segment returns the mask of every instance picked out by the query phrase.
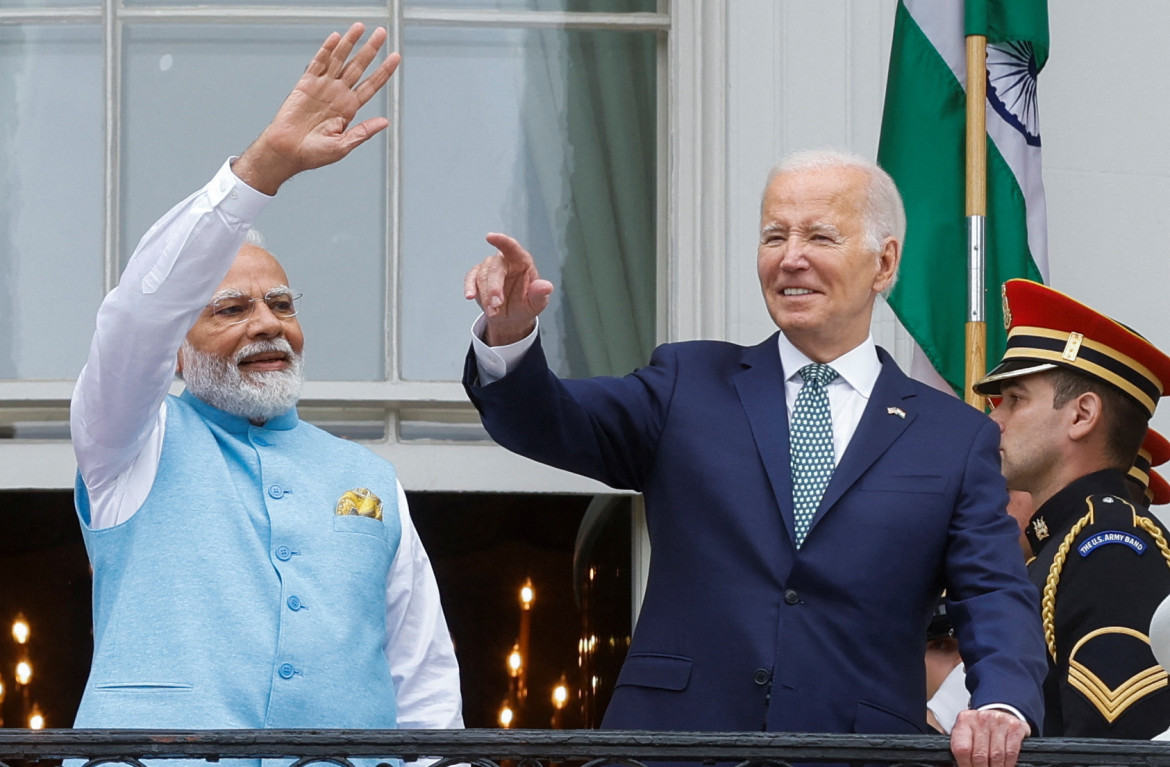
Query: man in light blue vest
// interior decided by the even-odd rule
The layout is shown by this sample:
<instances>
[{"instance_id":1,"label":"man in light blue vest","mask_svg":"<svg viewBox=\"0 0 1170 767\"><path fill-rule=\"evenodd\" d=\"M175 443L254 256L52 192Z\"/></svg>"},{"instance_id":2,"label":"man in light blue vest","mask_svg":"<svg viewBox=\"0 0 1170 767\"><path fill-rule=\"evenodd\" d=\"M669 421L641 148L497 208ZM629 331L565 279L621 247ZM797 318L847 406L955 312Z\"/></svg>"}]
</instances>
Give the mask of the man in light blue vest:
<instances>
[{"instance_id":1,"label":"man in light blue vest","mask_svg":"<svg viewBox=\"0 0 1170 767\"><path fill-rule=\"evenodd\" d=\"M363 80L387 34L381 27L359 48L364 28L359 24L327 39L272 122L243 154L228 161L210 183L167 213L145 234L121 279L98 311L96 332L73 398L70 424L79 467L75 501L94 572L94 660L75 726L122 728L461 728L458 670L429 560L414 530L394 467L361 446L336 438L298 419L303 334L296 318L296 295L280 265L249 232L251 222L286 180L302 171L334 163L389 124L382 116L351 125L354 115L389 79L400 59L392 53ZM177 362L188 387L181 397L168 396Z\"/></svg>"}]
</instances>

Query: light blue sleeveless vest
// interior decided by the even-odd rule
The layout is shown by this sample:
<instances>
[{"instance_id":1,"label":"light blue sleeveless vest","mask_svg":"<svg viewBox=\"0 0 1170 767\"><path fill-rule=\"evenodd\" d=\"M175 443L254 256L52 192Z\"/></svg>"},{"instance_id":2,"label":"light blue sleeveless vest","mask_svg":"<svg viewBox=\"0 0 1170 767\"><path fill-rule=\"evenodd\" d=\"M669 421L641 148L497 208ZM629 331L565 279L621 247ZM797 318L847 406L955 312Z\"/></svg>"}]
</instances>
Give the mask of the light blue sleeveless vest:
<instances>
[{"instance_id":1,"label":"light blue sleeveless vest","mask_svg":"<svg viewBox=\"0 0 1170 767\"><path fill-rule=\"evenodd\" d=\"M294 409L260 427L211 407L186 393L167 399L167 427L157 476L145 503L128 521L109 529L90 531L88 496L80 478L77 483L77 507L94 573L94 659L75 726L130 728L395 728L395 691L384 651L386 578L401 537L394 467L369 451L299 421ZM371 490L383 503L382 519L335 513L348 490Z\"/></svg>"}]
</instances>

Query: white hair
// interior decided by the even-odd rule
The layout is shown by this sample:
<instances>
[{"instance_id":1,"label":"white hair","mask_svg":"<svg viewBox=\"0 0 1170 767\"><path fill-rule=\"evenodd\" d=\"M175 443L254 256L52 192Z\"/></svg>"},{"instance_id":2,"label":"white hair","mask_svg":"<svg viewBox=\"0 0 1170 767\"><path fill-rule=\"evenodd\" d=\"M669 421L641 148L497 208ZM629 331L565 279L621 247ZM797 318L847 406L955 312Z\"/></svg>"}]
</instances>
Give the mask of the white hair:
<instances>
[{"instance_id":1,"label":"white hair","mask_svg":"<svg viewBox=\"0 0 1170 767\"><path fill-rule=\"evenodd\" d=\"M903 201L895 183L888 173L877 164L857 154L833 149L821 149L796 152L785 157L771 169L765 186L764 197L775 178L781 174L820 169L855 169L865 173L868 179L868 186L865 192L864 226L866 247L875 253L880 251L885 240L891 237L901 245L904 241L906 232L906 216ZM892 288L897 276L895 272L894 278L885 292Z\"/></svg>"},{"instance_id":2,"label":"white hair","mask_svg":"<svg viewBox=\"0 0 1170 767\"><path fill-rule=\"evenodd\" d=\"M198 350L185 339L181 348L182 376L188 389L201 400L223 411L261 423L282 414L294 406L299 399L303 383L303 354L295 353L287 340L280 338L256 341L241 348L230 358ZM273 351L288 354L289 365L287 369L249 373L246 377L241 372L238 365L243 359L256 354Z\"/></svg>"},{"instance_id":3,"label":"white hair","mask_svg":"<svg viewBox=\"0 0 1170 767\"><path fill-rule=\"evenodd\" d=\"M246 234L243 244L248 245L267 250L266 239L260 231L254 228L249 228Z\"/></svg>"}]
</instances>

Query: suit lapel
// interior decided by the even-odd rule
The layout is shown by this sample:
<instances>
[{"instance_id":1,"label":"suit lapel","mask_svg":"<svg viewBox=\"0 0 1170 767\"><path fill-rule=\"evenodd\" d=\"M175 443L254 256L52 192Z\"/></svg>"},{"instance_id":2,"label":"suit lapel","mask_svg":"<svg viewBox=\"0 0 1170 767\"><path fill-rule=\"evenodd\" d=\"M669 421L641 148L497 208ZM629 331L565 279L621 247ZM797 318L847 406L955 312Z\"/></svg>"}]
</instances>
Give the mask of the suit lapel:
<instances>
[{"instance_id":1,"label":"suit lapel","mask_svg":"<svg viewBox=\"0 0 1170 767\"><path fill-rule=\"evenodd\" d=\"M764 342L745 350L742 360L743 370L733 376L733 382L747 416L754 439L790 539L794 536L794 527L787 410L785 401L784 384L785 375L780 362L777 341L777 333Z\"/></svg>"},{"instance_id":2,"label":"suit lapel","mask_svg":"<svg viewBox=\"0 0 1170 767\"><path fill-rule=\"evenodd\" d=\"M916 395L911 382L883 349L878 348L882 368L866 407L844 455L838 463L816 514L811 523L809 532L833 505L904 432L917 416L911 406Z\"/></svg>"}]
</instances>

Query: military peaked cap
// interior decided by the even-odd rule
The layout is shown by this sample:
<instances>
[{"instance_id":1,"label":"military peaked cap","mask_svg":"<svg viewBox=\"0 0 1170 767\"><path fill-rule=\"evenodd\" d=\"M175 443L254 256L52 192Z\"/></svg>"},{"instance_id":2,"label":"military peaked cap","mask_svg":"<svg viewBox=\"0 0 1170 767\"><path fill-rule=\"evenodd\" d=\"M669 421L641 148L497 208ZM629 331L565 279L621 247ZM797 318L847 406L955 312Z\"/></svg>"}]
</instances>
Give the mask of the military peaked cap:
<instances>
[{"instance_id":1,"label":"military peaked cap","mask_svg":"<svg viewBox=\"0 0 1170 767\"><path fill-rule=\"evenodd\" d=\"M1008 332L1007 348L1000 364L972 387L976 393L987 396L1000 395L1002 381L1058 368L1072 369L1107 383L1135 400L1149 415L1153 414L1158 400L1170 388L1170 358L1133 330L1060 292L1036 282L1014 278L1003 286L1005 324Z\"/></svg>"}]
</instances>

